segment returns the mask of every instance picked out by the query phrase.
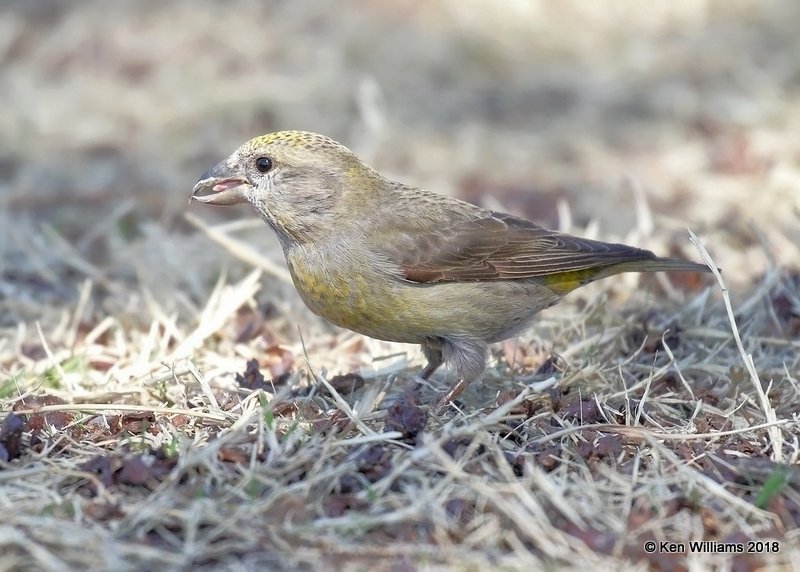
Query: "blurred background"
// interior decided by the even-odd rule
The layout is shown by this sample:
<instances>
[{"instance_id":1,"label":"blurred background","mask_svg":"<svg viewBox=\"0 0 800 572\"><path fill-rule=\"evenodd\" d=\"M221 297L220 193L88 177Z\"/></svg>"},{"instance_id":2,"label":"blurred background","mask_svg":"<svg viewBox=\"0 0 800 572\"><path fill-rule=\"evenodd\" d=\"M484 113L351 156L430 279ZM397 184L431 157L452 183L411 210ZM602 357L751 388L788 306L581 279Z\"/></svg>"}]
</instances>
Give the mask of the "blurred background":
<instances>
[{"instance_id":1,"label":"blurred background","mask_svg":"<svg viewBox=\"0 0 800 572\"><path fill-rule=\"evenodd\" d=\"M209 221L253 216L244 208L214 209L187 202L199 174L251 137L274 130L301 129L325 133L348 146L387 176L530 218L544 225L609 240L628 240L646 248L699 259L687 238L686 227L699 234L734 287L749 289L771 265L799 265L800 252L800 3L789 0L700 0L587 2L576 0L402 0L362 2L160 0L5 0L0 7L0 290L3 326L42 317L45 308L75 305L81 283L89 277L97 286L93 300L107 312L137 312L139 297L122 295L121 283L143 285L171 311L191 313L223 269L236 278L248 270L185 221L187 211ZM260 228L248 234L248 243L279 263L282 257L272 233ZM275 281L267 290L293 308L298 298L287 285Z\"/></svg>"}]
</instances>

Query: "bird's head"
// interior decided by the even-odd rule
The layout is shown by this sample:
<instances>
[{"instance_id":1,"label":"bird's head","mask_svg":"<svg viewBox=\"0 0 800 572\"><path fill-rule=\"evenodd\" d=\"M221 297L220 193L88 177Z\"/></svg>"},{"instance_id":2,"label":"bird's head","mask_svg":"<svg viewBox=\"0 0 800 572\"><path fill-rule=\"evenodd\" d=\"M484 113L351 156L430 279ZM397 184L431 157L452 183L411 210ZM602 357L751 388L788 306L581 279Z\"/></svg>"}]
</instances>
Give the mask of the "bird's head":
<instances>
[{"instance_id":1,"label":"bird's head","mask_svg":"<svg viewBox=\"0 0 800 572\"><path fill-rule=\"evenodd\" d=\"M254 138L241 146L231 155L204 173L193 189L191 199L211 205L233 205L249 202L276 232L284 245L303 243L328 234L343 220L342 216L352 216L353 208L375 196L383 180L378 174L359 160L349 149L327 137L314 133L298 131L282 131Z\"/></svg>"}]
</instances>

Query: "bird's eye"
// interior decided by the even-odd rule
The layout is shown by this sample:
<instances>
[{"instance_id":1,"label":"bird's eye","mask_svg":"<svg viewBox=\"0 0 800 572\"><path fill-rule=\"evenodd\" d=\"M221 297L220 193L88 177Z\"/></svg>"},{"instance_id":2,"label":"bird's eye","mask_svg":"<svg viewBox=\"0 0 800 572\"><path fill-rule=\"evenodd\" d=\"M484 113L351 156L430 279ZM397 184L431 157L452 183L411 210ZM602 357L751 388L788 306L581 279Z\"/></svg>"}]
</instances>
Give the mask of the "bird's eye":
<instances>
[{"instance_id":1,"label":"bird's eye","mask_svg":"<svg viewBox=\"0 0 800 572\"><path fill-rule=\"evenodd\" d=\"M259 172L264 173L268 172L272 167L272 160L267 157L258 157L255 162L256 167Z\"/></svg>"}]
</instances>

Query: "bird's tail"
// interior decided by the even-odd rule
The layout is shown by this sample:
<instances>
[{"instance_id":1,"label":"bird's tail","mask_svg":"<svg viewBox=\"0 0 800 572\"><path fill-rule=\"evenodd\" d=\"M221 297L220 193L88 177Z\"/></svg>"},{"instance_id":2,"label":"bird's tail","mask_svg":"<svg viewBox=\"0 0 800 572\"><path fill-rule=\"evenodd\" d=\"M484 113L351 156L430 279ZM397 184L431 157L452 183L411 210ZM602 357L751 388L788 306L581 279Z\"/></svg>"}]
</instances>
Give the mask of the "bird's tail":
<instances>
[{"instance_id":1,"label":"bird's tail","mask_svg":"<svg viewBox=\"0 0 800 572\"><path fill-rule=\"evenodd\" d=\"M711 272L710 268L706 265L675 258L657 257L648 251L640 251L649 257L631 260L569 272L560 273L545 277L545 284L554 291L562 295L588 283L622 273L631 272Z\"/></svg>"},{"instance_id":2,"label":"bird's tail","mask_svg":"<svg viewBox=\"0 0 800 572\"><path fill-rule=\"evenodd\" d=\"M622 273L631 272L699 272L706 273L712 271L707 265L676 258L658 257L654 258L622 262L600 269L598 273L592 277L592 281Z\"/></svg>"}]
</instances>

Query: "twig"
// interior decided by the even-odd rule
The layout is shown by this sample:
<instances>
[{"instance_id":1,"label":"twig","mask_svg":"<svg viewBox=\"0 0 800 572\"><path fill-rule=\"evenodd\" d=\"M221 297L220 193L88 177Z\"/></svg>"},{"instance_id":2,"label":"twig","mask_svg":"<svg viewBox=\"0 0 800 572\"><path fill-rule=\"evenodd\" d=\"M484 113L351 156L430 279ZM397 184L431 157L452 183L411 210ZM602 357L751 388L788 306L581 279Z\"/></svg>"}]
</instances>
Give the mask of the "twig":
<instances>
[{"instance_id":1,"label":"twig","mask_svg":"<svg viewBox=\"0 0 800 572\"><path fill-rule=\"evenodd\" d=\"M714 275L720 287L730 324L731 330L737 345L740 354L750 375L751 380L760 402L767 422L773 424L769 427L768 432L772 448L772 459L777 463L783 462L783 455L782 448L783 440L781 432L777 427L777 417L763 388L753 361L752 355L746 352L741 339L732 307L728 290L717 266L708 252L693 232L689 229L690 240L697 249L706 264Z\"/></svg>"},{"instance_id":2,"label":"twig","mask_svg":"<svg viewBox=\"0 0 800 572\"><path fill-rule=\"evenodd\" d=\"M215 227L209 226L199 218L187 212L184 217L191 224L203 232L212 240L224 248L233 255L247 263L263 270L267 273L289 284L293 284L291 276L286 269L274 263L243 242L235 239Z\"/></svg>"}]
</instances>

